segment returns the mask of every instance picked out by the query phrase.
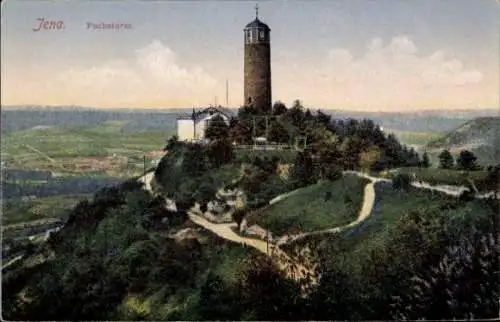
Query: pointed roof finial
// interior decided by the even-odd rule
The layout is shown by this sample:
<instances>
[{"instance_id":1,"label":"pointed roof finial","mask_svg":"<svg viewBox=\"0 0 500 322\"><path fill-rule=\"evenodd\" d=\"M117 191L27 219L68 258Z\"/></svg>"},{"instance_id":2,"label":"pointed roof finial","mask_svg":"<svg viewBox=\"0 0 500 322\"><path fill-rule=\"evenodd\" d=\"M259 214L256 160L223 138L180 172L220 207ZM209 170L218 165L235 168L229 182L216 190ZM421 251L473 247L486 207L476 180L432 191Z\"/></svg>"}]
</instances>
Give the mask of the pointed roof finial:
<instances>
[{"instance_id":1,"label":"pointed roof finial","mask_svg":"<svg viewBox=\"0 0 500 322\"><path fill-rule=\"evenodd\" d=\"M255 7L256 15L256 19L258 19L258 8L259 10L258 2Z\"/></svg>"}]
</instances>

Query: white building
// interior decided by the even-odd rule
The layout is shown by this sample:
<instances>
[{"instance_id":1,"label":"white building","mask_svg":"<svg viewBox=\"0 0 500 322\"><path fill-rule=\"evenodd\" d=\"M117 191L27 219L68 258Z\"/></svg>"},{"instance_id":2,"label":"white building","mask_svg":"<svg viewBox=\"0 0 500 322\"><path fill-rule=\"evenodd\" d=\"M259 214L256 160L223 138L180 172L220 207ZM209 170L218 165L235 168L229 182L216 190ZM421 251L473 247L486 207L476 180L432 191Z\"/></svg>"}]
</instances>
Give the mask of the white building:
<instances>
[{"instance_id":1,"label":"white building","mask_svg":"<svg viewBox=\"0 0 500 322\"><path fill-rule=\"evenodd\" d=\"M205 130L211 120L217 116L220 116L226 123L228 126L233 113L228 109L220 106L216 107L211 106L209 107L197 112L193 109L193 113L189 116L182 116L177 119L177 136L180 141L203 141L205 138Z\"/></svg>"}]
</instances>

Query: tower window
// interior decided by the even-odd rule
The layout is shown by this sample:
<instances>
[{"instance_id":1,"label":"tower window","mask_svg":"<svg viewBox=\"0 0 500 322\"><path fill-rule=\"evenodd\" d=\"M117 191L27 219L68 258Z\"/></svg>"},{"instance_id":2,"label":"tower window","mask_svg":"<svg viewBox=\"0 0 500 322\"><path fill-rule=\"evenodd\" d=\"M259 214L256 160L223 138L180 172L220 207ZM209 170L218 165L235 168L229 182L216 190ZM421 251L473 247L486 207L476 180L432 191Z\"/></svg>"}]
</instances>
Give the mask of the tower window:
<instances>
[{"instance_id":1,"label":"tower window","mask_svg":"<svg viewBox=\"0 0 500 322\"><path fill-rule=\"evenodd\" d=\"M264 40L265 36L264 31L260 31L260 39L263 40Z\"/></svg>"}]
</instances>

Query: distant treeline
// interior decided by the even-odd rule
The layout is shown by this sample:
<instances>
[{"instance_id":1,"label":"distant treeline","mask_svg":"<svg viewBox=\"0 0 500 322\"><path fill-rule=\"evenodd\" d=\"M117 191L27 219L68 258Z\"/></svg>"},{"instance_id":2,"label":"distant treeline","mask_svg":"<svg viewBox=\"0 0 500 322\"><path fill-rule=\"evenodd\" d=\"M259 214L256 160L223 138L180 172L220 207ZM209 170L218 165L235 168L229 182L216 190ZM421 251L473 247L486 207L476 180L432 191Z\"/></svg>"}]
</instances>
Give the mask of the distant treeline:
<instances>
[{"instance_id":1,"label":"distant treeline","mask_svg":"<svg viewBox=\"0 0 500 322\"><path fill-rule=\"evenodd\" d=\"M28 107L21 109L1 109L1 130L3 134L31 128L38 125L58 126L65 128L92 126L97 126L109 121L129 121L123 128L123 132L150 131L160 130L164 131L169 130L174 131L176 126L175 121L176 117L181 115L190 114L191 108L179 109L172 109L165 111L148 110L143 111L135 110L104 110L77 108L44 108ZM402 131L423 132L444 132L454 129L468 120L477 116L490 115L484 111L460 115L439 115L435 113L430 115L409 113L396 113L362 112L340 111L323 111L336 119L355 118L368 118L386 128ZM310 110L316 110L312 106Z\"/></svg>"}]
</instances>

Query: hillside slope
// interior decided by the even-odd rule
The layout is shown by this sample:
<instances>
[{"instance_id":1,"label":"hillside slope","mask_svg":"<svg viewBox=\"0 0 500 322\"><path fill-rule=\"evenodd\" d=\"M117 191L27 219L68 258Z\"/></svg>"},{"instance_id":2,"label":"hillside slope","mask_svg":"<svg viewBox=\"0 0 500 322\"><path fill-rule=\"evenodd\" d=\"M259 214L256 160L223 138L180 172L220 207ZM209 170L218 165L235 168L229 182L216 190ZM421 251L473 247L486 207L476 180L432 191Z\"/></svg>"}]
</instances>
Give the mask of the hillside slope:
<instances>
[{"instance_id":1,"label":"hillside slope","mask_svg":"<svg viewBox=\"0 0 500 322\"><path fill-rule=\"evenodd\" d=\"M431 150L444 149L449 149L453 154L463 149L467 149L476 153L480 162L485 163L500 162L500 152L498 147L500 138L500 117L480 117L466 122L462 125L439 139L432 141L426 147Z\"/></svg>"},{"instance_id":2,"label":"hillside slope","mask_svg":"<svg viewBox=\"0 0 500 322\"><path fill-rule=\"evenodd\" d=\"M343 225L355 220L360 210L363 198L363 191L366 181L355 176L345 176L339 180L331 182L327 181L317 184L305 187L300 190L293 196L266 209L261 213L255 214L255 218L248 218L250 224L256 223L263 227L268 227L272 233L278 236L287 233L291 233L295 231L314 231Z\"/></svg>"}]
</instances>

